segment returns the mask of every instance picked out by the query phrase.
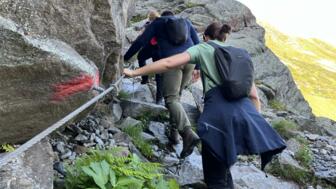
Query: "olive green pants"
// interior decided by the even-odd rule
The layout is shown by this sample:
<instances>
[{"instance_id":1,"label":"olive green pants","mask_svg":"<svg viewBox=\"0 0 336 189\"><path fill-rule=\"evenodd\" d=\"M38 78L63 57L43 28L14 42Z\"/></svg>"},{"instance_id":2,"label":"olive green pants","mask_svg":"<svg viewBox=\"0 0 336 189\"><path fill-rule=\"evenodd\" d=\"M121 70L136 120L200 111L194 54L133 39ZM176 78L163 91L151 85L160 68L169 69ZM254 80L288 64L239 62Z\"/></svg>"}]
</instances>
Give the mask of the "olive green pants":
<instances>
[{"instance_id":1,"label":"olive green pants","mask_svg":"<svg viewBox=\"0 0 336 189\"><path fill-rule=\"evenodd\" d=\"M181 98L182 91L188 84L191 80L193 71L195 66L190 64L189 64L162 74L162 78L163 94L165 101L166 106L170 114L170 123L172 127L178 129L179 132L181 132L186 128L191 126L190 122L184 109L180 101L180 96Z\"/></svg>"}]
</instances>

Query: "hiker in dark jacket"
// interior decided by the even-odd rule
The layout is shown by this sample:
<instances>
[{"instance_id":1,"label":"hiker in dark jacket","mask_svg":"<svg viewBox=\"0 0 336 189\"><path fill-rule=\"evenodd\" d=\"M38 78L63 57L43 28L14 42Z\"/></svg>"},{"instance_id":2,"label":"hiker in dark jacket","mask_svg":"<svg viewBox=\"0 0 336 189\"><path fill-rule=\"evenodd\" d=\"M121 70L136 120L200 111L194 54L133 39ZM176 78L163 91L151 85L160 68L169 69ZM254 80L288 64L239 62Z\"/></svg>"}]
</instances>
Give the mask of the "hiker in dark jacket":
<instances>
[{"instance_id":1,"label":"hiker in dark jacket","mask_svg":"<svg viewBox=\"0 0 336 189\"><path fill-rule=\"evenodd\" d=\"M139 67L144 67L142 66L146 65L146 60L152 58L153 61L156 61L160 59L158 46L157 43L157 38L153 37L148 44L145 45L139 52L137 56ZM161 104L163 103L162 84L162 78L161 74L156 74L155 77L156 84L157 88L156 95L156 102L157 104ZM156 19L160 17L160 15L157 11L153 10L150 10L148 14L148 20L141 29L141 36L143 32L144 32L148 25ZM142 78L141 84L145 84L148 83L148 75L143 75Z\"/></svg>"},{"instance_id":2,"label":"hiker in dark jacket","mask_svg":"<svg viewBox=\"0 0 336 189\"><path fill-rule=\"evenodd\" d=\"M124 56L124 60L128 60L137 52L147 44L155 36L158 42L160 58L165 58L183 52L192 46L199 43L199 40L197 34L190 21L175 17L171 11L166 11L161 14L161 17L156 19L147 27L142 35L138 37ZM190 122L185 111L180 102L180 96L183 90L190 81L193 73L197 76L198 71L194 71L195 65L189 64L171 70L162 74L163 96L164 94L165 104L170 114L171 133L169 137L173 143L178 143L178 131L183 138L183 149L180 156L183 158L191 154L194 147L199 141L199 137L192 131ZM182 44L174 44L169 36L170 28L167 28L167 21L183 23L182 29L176 31L186 30L185 36L186 37Z\"/></svg>"},{"instance_id":3,"label":"hiker in dark jacket","mask_svg":"<svg viewBox=\"0 0 336 189\"><path fill-rule=\"evenodd\" d=\"M224 42L230 32L231 28L227 25L222 25L218 23L213 23L207 27L204 33L204 40L211 42L197 45L190 48L185 52L158 61L141 69L133 70L124 69L124 73L129 76L133 77L145 74L166 72L170 70L185 65L199 63L201 68L201 73L203 77L202 82L205 95L205 103L203 112L199 118L197 131L202 141L202 155L204 179L209 189L223 189L225 188L234 189L233 182L230 171L230 167L236 162L238 155L246 155L259 154L261 157L261 168L264 169L267 163L269 163L274 155L281 152L286 146L284 141L260 114L260 102L254 82L251 88L249 97L243 97L233 101L225 99L220 87L221 79L215 63L215 48L210 43L214 43L220 46L225 46ZM240 50L244 56L248 56L245 50L241 49Z\"/></svg>"}]
</instances>

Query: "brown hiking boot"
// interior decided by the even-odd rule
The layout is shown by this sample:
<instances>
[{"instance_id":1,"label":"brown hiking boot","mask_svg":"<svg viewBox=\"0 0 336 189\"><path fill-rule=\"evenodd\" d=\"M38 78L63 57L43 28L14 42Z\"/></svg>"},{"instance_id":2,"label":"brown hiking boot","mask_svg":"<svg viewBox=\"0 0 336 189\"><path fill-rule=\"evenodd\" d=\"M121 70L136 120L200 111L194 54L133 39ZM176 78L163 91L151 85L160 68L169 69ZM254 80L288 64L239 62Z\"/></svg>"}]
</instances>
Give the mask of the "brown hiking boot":
<instances>
[{"instance_id":1,"label":"brown hiking boot","mask_svg":"<svg viewBox=\"0 0 336 189\"><path fill-rule=\"evenodd\" d=\"M200 141L200 139L194 131L190 128L186 128L183 132L182 134L183 142L183 149L180 156L182 158L184 158L188 156L192 153L194 148Z\"/></svg>"},{"instance_id":2,"label":"brown hiking boot","mask_svg":"<svg viewBox=\"0 0 336 189\"><path fill-rule=\"evenodd\" d=\"M170 129L170 131L168 137L171 143L171 144L176 145L180 143L178 130L174 128Z\"/></svg>"}]
</instances>

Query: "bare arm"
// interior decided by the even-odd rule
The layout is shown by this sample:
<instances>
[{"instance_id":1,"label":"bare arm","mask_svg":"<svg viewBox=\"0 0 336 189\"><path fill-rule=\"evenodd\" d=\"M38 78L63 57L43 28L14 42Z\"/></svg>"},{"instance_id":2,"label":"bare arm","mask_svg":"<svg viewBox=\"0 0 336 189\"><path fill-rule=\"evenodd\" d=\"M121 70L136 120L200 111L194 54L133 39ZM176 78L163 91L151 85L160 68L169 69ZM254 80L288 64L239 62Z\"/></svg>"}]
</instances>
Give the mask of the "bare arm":
<instances>
[{"instance_id":1,"label":"bare arm","mask_svg":"<svg viewBox=\"0 0 336 189\"><path fill-rule=\"evenodd\" d=\"M259 113L261 110L261 105L259 97L257 91L256 87L254 82L253 82L249 97L251 99Z\"/></svg>"},{"instance_id":2,"label":"bare arm","mask_svg":"<svg viewBox=\"0 0 336 189\"><path fill-rule=\"evenodd\" d=\"M186 64L190 61L191 57L190 57L189 53L185 52L170 57L159 60L151 64L149 64L145 66L135 70L124 69L124 73L126 76L133 77L151 74L152 73L160 73L165 72L171 69L173 69Z\"/></svg>"}]
</instances>

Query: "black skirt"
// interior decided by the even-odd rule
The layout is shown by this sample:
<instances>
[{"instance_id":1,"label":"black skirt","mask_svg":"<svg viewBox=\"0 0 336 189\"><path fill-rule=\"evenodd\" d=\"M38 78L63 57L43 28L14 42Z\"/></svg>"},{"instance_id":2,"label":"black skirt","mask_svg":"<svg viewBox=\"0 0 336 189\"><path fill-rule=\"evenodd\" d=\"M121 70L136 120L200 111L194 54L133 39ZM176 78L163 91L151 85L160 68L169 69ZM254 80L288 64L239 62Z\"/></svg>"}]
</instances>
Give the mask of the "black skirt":
<instances>
[{"instance_id":1,"label":"black skirt","mask_svg":"<svg viewBox=\"0 0 336 189\"><path fill-rule=\"evenodd\" d=\"M249 98L245 98L235 101L227 101L222 95L219 88L213 88L205 94L205 101L204 110L199 119L197 131L203 142L206 143L215 157L229 167L235 163L237 159L237 155L253 155L257 154L261 155L261 166L263 170L267 163L269 163L274 155L283 151L286 147L285 141L281 137L259 113L252 102Z\"/></svg>"}]
</instances>

